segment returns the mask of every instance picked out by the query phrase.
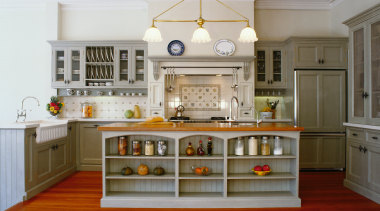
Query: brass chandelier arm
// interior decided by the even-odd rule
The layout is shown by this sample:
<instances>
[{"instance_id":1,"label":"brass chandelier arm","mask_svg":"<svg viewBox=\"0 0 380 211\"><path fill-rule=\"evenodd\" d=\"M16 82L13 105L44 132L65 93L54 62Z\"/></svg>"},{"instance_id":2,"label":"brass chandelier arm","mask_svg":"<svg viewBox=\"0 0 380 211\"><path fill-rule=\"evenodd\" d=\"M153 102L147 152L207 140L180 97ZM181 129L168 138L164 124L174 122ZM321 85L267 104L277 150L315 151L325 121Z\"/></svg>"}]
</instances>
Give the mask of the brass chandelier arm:
<instances>
[{"instance_id":1,"label":"brass chandelier arm","mask_svg":"<svg viewBox=\"0 0 380 211\"><path fill-rule=\"evenodd\" d=\"M197 22L197 20L170 20L156 19L158 20L154 20L154 22ZM246 22L247 24L248 20L204 20L204 22Z\"/></svg>"},{"instance_id":2,"label":"brass chandelier arm","mask_svg":"<svg viewBox=\"0 0 380 211\"><path fill-rule=\"evenodd\" d=\"M240 16L247 20L248 23L249 19L243 15L232 8L226 4L220 1L221 0L216 0L217 2L221 4L225 7L231 10Z\"/></svg>"},{"instance_id":3,"label":"brass chandelier arm","mask_svg":"<svg viewBox=\"0 0 380 211\"><path fill-rule=\"evenodd\" d=\"M163 20L160 19L156 20L152 20L155 22L197 22L197 20Z\"/></svg>"}]
</instances>

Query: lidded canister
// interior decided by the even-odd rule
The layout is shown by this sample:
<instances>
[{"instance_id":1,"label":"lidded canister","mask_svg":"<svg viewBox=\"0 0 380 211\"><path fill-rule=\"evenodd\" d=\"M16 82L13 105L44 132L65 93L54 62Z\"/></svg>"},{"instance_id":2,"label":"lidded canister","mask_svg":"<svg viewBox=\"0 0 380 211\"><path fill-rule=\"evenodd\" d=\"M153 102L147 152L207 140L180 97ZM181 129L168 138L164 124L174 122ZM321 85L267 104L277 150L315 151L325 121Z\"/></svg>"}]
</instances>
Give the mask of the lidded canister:
<instances>
[{"instance_id":1,"label":"lidded canister","mask_svg":"<svg viewBox=\"0 0 380 211\"><path fill-rule=\"evenodd\" d=\"M270 155L270 146L268 141L268 137L267 136L263 136L262 138L261 145L261 155Z\"/></svg>"},{"instance_id":2,"label":"lidded canister","mask_svg":"<svg viewBox=\"0 0 380 211\"><path fill-rule=\"evenodd\" d=\"M273 149L274 155L282 155L283 153L283 148L281 138L278 136L276 136L274 140L274 151Z\"/></svg>"},{"instance_id":3,"label":"lidded canister","mask_svg":"<svg viewBox=\"0 0 380 211\"><path fill-rule=\"evenodd\" d=\"M150 156L154 155L154 142L149 140L147 141L145 141L145 152L144 154L148 156Z\"/></svg>"},{"instance_id":4,"label":"lidded canister","mask_svg":"<svg viewBox=\"0 0 380 211\"><path fill-rule=\"evenodd\" d=\"M127 154L127 141L126 137L122 136L123 137L119 137L118 142L118 152L120 156L123 156Z\"/></svg>"},{"instance_id":5,"label":"lidded canister","mask_svg":"<svg viewBox=\"0 0 380 211\"><path fill-rule=\"evenodd\" d=\"M248 154L251 155L258 155L258 141L257 137L250 137L248 140Z\"/></svg>"},{"instance_id":6,"label":"lidded canister","mask_svg":"<svg viewBox=\"0 0 380 211\"><path fill-rule=\"evenodd\" d=\"M141 141L140 141L134 140L136 141L132 141L132 154L133 156L137 156L141 155L142 148L141 145Z\"/></svg>"},{"instance_id":7,"label":"lidded canister","mask_svg":"<svg viewBox=\"0 0 380 211\"><path fill-rule=\"evenodd\" d=\"M238 137L237 141L235 143L235 155L244 155L244 139L243 141L242 137Z\"/></svg>"},{"instance_id":8,"label":"lidded canister","mask_svg":"<svg viewBox=\"0 0 380 211\"><path fill-rule=\"evenodd\" d=\"M168 150L167 142L163 140L159 140L161 141L158 141L157 148L158 155L163 156L167 155L167 148Z\"/></svg>"}]
</instances>

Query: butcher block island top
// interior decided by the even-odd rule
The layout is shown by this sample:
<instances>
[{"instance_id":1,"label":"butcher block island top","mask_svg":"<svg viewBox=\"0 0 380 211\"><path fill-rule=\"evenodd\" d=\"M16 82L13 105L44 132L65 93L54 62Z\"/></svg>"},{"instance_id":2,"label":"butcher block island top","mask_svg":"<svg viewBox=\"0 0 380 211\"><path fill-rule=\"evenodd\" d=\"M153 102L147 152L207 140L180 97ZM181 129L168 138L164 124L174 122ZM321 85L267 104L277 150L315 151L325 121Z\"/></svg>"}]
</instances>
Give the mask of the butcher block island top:
<instances>
[{"instance_id":1,"label":"butcher block island top","mask_svg":"<svg viewBox=\"0 0 380 211\"><path fill-rule=\"evenodd\" d=\"M239 122L225 123L176 123L168 122L150 123L142 122L140 123L116 123L97 127L102 134L103 196L101 200L101 207L156 208L246 208L269 207L301 207L301 202L299 195L299 147L300 133L304 128L284 123L243 123ZM258 176L251 170L256 166L269 165L271 172L265 176ZM269 145L270 155L262 155L261 148L261 142L264 138ZM197 149L202 140L205 153L197 155ZM206 175L195 174L200 167L208 169ZM164 169L164 175L157 175L156 167ZM188 155L191 144L195 151L195 155ZM281 153L278 154L278 140L280 140ZM125 175L126 167L130 168L129 175ZM276 155L274 149L275 138L277 142Z\"/></svg>"},{"instance_id":2,"label":"butcher block island top","mask_svg":"<svg viewBox=\"0 0 380 211\"><path fill-rule=\"evenodd\" d=\"M302 131L305 129L302 127L298 127L290 124L282 123L261 123L258 125L255 123L239 123L235 122L229 123L179 123L163 122L165 123L158 124L152 123L154 124L128 123L115 123L102 126L98 127L98 131Z\"/></svg>"}]
</instances>

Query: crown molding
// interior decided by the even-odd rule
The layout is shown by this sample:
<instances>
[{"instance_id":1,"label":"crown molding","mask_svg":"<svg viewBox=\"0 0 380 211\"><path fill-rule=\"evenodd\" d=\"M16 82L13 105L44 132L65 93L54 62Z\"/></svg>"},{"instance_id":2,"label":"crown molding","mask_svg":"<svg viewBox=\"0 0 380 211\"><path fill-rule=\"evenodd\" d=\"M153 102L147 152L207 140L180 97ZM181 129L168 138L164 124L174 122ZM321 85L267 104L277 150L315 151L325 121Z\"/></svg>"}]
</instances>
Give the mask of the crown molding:
<instances>
[{"instance_id":1,"label":"crown molding","mask_svg":"<svg viewBox=\"0 0 380 211\"><path fill-rule=\"evenodd\" d=\"M345 0L256 0L255 3L255 9L277 9L296 10L329 10L333 8L343 2Z\"/></svg>"},{"instance_id":2,"label":"crown molding","mask_svg":"<svg viewBox=\"0 0 380 211\"><path fill-rule=\"evenodd\" d=\"M148 2L145 0L106 0L108 1L102 0L58 0L61 6L62 11L63 10L131 10L148 9Z\"/></svg>"}]
</instances>

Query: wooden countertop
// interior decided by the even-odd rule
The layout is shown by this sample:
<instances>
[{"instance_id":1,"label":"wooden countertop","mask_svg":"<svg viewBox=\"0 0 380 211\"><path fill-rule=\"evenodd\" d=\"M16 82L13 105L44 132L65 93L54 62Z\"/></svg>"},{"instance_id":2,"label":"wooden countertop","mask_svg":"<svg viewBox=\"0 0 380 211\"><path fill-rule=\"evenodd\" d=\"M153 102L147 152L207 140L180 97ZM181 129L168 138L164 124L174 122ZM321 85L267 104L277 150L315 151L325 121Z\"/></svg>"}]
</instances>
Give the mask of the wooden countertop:
<instances>
[{"instance_id":1,"label":"wooden countertop","mask_svg":"<svg viewBox=\"0 0 380 211\"><path fill-rule=\"evenodd\" d=\"M150 124L128 123L114 123L98 127L98 131L302 131L305 129L302 127L295 127L294 125L285 123L260 123L258 127L255 122L254 124L241 123L229 125L228 123L179 123L158 125L156 124L148 125Z\"/></svg>"}]
</instances>

